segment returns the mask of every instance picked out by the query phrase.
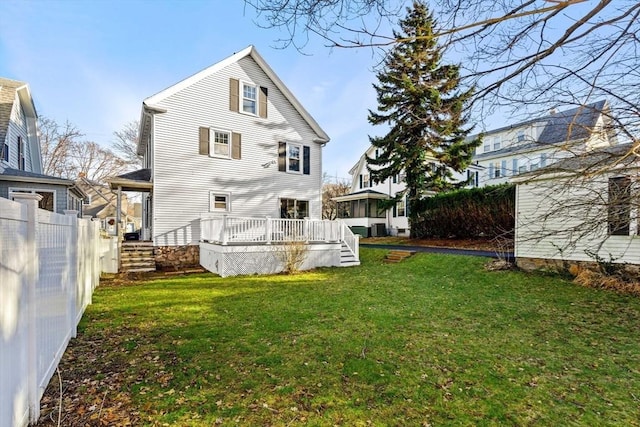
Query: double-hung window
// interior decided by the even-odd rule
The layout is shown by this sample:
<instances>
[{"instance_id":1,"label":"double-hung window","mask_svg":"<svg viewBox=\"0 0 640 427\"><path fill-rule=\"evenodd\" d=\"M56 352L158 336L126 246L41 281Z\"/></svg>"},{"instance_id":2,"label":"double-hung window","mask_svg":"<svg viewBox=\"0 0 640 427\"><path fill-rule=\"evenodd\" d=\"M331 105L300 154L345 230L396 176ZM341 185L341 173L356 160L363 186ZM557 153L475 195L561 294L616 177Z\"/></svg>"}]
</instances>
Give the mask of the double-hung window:
<instances>
[{"instance_id":1,"label":"double-hung window","mask_svg":"<svg viewBox=\"0 0 640 427\"><path fill-rule=\"evenodd\" d=\"M630 231L631 213L631 179L628 177L616 177L609 179L608 198L607 211L608 209L608 230L610 235L629 235Z\"/></svg>"},{"instance_id":2,"label":"double-hung window","mask_svg":"<svg viewBox=\"0 0 640 427\"><path fill-rule=\"evenodd\" d=\"M287 171L292 172L301 173L301 155L302 149L301 145L297 144L287 143Z\"/></svg>"},{"instance_id":3,"label":"double-hung window","mask_svg":"<svg viewBox=\"0 0 640 427\"><path fill-rule=\"evenodd\" d=\"M305 200L300 200L294 199L280 198L280 204L281 218L294 219L301 219L305 218L309 216L309 201Z\"/></svg>"},{"instance_id":4,"label":"double-hung window","mask_svg":"<svg viewBox=\"0 0 640 427\"><path fill-rule=\"evenodd\" d=\"M227 193L222 193L211 191L210 194L210 212L230 212L230 195Z\"/></svg>"},{"instance_id":5,"label":"double-hung window","mask_svg":"<svg viewBox=\"0 0 640 427\"><path fill-rule=\"evenodd\" d=\"M311 175L311 147L300 143L282 142L278 142L278 171L298 174Z\"/></svg>"},{"instance_id":6,"label":"double-hung window","mask_svg":"<svg viewBox=\"0 0 640 427\"><path fill-rule=\"evenodd\" d=\"M501 141L499 137L495 137L493 140L493 150L499 150L501 147Z\"/></svg>"},{"instance_id":7,"label":"double-hung window","mask_svg":"<svg viewBox=\"0 0 640 427\"><path fill-rule=\"evenodd\" d=\"M243 82L242 85L242 112L250 114L257 115L257 86Z\"/></svg>"},{"instance_id":8,"label":"double-hung window","mask_svg":"<svg viewBox=\"0 0 640 427\"><path fill-rule=\"evenodd\" d=\"M25 149L24 142L21 136L18 136L17 142L18 148L18 168L21 170L25 170Z\"/></svg>"},{"instance_id":9,"label":"double-hung window","mask_svg":"<svg viewBox=\"0 0 640 427\"><path fill-rule=\"evenodd\" d=\"M214 156L229 157L230 155L230 133L228 132L216 130L212 130L213 136L213 149L212 151Z\"/></svg>"},{"instance_id":10,"label":"double-hung window","mask_svg":"<svg viewBox=\"0 0 640 427\"><path fill-rule=\"evenodd\" d=\"M0 160L4 161L8 163L9 161L9 145L5 138L5 142L3 144L1 156Z\"/></svg>"}]
</instances>

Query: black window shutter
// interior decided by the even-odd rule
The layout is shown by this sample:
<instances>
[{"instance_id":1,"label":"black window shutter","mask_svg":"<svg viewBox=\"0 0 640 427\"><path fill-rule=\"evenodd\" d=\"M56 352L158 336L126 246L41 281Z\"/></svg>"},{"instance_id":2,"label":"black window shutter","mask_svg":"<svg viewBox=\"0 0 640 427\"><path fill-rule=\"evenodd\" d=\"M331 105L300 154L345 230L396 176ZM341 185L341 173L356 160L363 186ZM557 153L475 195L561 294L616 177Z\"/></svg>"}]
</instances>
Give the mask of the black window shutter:
<instances>
[{"instance_id":1,"label":"black window shutter","mask_svg":"<svg viewBox=\"0 0 640 427\"><path fill-rule=\"evenodd\" d=\"M286 143L284 142L279 142L278 145L278 170L281 171L286 172Z\"/></svg>"},{"instance_id":2,"label":"black window shutter","mask_svg":"<svg viewBox=\"0 0 640 427\"><path fill-rule=\"evenodd\" d=\"M397 217L397 207L395 203L393 206L393 217Z\"/></svg>"},{"instance_id":3,"label":"black window shutter","mask_svg":"<svg viewBox=\"0 0 640 427\"><path fill-rule=\"evenodd\" d=\"M303 146L303 174L310 175L310 147L308 146Z\"/></svg>"},{"instance_id":4,"label":"black window shutter","mask_svg":"<svg viewBox=\"0 0 640 427\"><path fill-rule=\"evenodd\" d=\"M393 183L397 183L397 176L398 175L394 174L392 180Z\"/></svg>"},{"instance_id":5,"label":"black window shutter","mask_svg":"<svg viewBox=\"0 0 640 427\"><path fill-rule=\"evenodd\" d=\"M363 177L361 173L359 176L359 188L362 189L363 181Z\"/></svg>"}]
</instances>

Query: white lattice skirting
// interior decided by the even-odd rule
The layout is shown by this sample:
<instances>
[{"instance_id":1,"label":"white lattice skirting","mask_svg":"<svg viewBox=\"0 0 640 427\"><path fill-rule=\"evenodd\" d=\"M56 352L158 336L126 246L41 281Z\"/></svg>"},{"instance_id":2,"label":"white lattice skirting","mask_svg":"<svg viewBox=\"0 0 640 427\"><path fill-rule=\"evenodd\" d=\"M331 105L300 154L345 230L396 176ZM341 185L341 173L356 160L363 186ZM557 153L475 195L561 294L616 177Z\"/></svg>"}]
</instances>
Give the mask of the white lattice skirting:
<instances>
[{"instance_id":1,"label":"white lattice skirting","mask_svg":"<svg viewBox=\"0 0 640 427\"><path fill-rule=\"evenodd\" d=\"M223 277L253 274L275 274L283 271L284 264L281 257L278 253L285 250L285 245L274 244L270 245L222 245L207 243L200 243L200 264L206 269ZM307 270L319 267L325 267L340 266L340 257L341 247L340 243L316 243L307 245L308 251L300 270Z\"/></svg>"}]
</instances>

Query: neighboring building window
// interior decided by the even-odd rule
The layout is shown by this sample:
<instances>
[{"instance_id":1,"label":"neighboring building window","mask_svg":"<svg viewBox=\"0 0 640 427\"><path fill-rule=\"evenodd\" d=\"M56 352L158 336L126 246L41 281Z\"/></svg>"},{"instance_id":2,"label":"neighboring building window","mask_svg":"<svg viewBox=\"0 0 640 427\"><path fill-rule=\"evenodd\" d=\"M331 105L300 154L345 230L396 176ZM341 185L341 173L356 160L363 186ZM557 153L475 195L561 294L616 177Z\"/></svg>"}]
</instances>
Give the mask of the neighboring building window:
<instances>
[{"instance_id":1,"label":"neighboring building window","mask_svg":"<svg viewBox=\"0 0 640 427\"><path fill-rule=\"evenodd\" d=\"M396 207L397 216L400 217L404 217L406 214L406 203L404 198L397 202Z\"/></svg>"},{"instance_id":2,"label":"neighboring building window","mask_svg":"<svg viewBox=\"0 0 640 427\"><path fill-rule=\"evenodd\" d=\"M501 142L499 138L497 137L496 136L493 140L493 150L499 150L501 147Z\"/></svg>"},{"instance_id":3,"label":"neighboring building window","mask_svg":"<svg viewBox=\"0 0 640 427\"><path fill-rule=\"evenodd\" d=\"M501 172L501 166L499 163L495 163L493 166L493 178L499 178L502 176Z\"/></svg>"},{"instance_id":4,"label":"neighboring building window","mask_svg":"<svg viewBox=\"0 0 640 427\"><path fill-rule=\"evenodd\" d=\"M490 151L490 145L487 141L487 143L485 143L483 148L483 152L485 152L485 153Z\"/></svg>"},{"instance_id":5,"label":"neighboring building window","mask_svg":"<svg viewBox=\"0 0 640 427\"><path fill-rule=\"evenodd\" d=\"M11 200L15 200L14 199L11 194L20 193L33 193L41 195L42 199L39 201L38 206L41 209L50 211L55 213L55 192L53 191L40 190L22 189L9 189L9 195Z\"/></svg>"},{"instance_id":6,"label":"neighboring building window","mask_svg":"<svg viewBox=\"0 0 640 427\"><path fill-rule=\"evenodd\" d=\"M539 164L537 163L532 163L530 166L530 170L533 171L538 169L539 168Z\"/></svg>"},{"instance_id":7,"label":"neighboring building window","mask_svg":"<svg viewBox=\"0 0 640 427\"><path fill-rule=\"evenodd\" d=\"M242 82L242 110L243 112L255 115L257 114L257 86Z\"/></svg>"},{"instance_id":8,"label":"neighboring building window","mask_svg":"<svg viewBox=\"0 0 640 427\"><path fill-rule=\"evenodd\" d=\"M92 200L92 195L87 195L87 197L83 200L83 204L88 205L90 205Z\"/></svg>"},{"instance_id":9,"label":"neighboring building window","mask_svg":"<svg viewBox=\"0 0 640 427\"><path fill-rule=\"evenodd\" d=\"M225 157L229 157L230 153L230 133L228 132L213 130L214 137L213 140L213 155L218 156Z\"/></svg>"},{"instance_id":10,"label":"neighboring building window","mask_svg":"<svg viewBox=\"0 0 640 427\"><path fill-rule=\"evenodd\" d=\"M5 138L5 142L3 144L2 155L1 160L2 160L8 163L9 161L9 145Z\"/></svg>"},{"instance_id":11,"label":"neighboring building window","mask_svg":"<svg viewBox=\"0 0 640 427\"><path fill-rule=\"evenodd\" d=\"M300 164L301 166L301 145L288 143L287 146L287 171L292 172L300 173L301 171Z\"/></svg>"},{"instance_id":12,"label":"neighboring building window","mask_svg":"<svg viewBox=\"0 0 640 427\"><path fill-rule=\"evenodd\" d=\"M609 234L614 235L629 235L630 227L631 199L630 201L631 191L631 179L626 177L609 178L608 199L608 226Z\"/></svg>"},{"instance_id":13,"label":"neighboring building window","mask_svg":"<svg viewBox=\"0 0 640 427\"><path fill-rule=\"evenodd\" d=\"M525 135L524 130L519 130L517 134L517 142L521 142L525 140Z\"/></svg>"},{"instance_id":14,"label":"neighboring building window","mask_svg":"<svg viewBox=\"0 0 640 427\"><path fill-rule=\"evenodd\" d=\"M230 212L230 195L227 193L220 193L212 191L210 193L210 212Z\"/></svg>"},{"instance_id":15,"label":"neighboring building window","mask_svg":"<svg viewBox=\"0 0 640 427\"><path fill-rule=\"evenodd\" d=\"M545 167L546 165L547 156L546 153L541 153L540 158L540 167Z\"/></svg>"},{"instance_id":16,"label":"neighboring building window","mask_svg":"<svg viewBox=\"0 0 640 427\"><path fill-rule=\"evenodd\" d=\"M281 199L280 204L281 218L294 219L301 219L309 217L309 203L307 200L285 199Z\"/></svg>"},{"instance_id":17,"label":"neighboring building window","mask_svg":"<svg viewBox=\"0 0 640 427\"><path fill-rule=\"evenodd\" d=\"M24 151L25 149L23 139L19 135L17 140L18 148L18 168L21 170L25 170L25 155Z\"/></svg>"},{"instance_id":18,"label":"neighboring building window","mask_svg":"<svg viewBox=\"0 0 640 427\"><path fill-rule=\"evenodd\" d=\"M362 184L361 188L369 188L370 186L370 176L367 174L363 175L362 176Z\"/></svg>"},{"instance_id":19,"label":"neighboring building window","mask_svg":"<svg viewBox=\"0 0 640 427\"><path fill-rule=\"evenodd\" d=\"M526 173L527 171L527 166L525 165L520 165L518 169L518 173Z\"/></svg>"}]
</instances>

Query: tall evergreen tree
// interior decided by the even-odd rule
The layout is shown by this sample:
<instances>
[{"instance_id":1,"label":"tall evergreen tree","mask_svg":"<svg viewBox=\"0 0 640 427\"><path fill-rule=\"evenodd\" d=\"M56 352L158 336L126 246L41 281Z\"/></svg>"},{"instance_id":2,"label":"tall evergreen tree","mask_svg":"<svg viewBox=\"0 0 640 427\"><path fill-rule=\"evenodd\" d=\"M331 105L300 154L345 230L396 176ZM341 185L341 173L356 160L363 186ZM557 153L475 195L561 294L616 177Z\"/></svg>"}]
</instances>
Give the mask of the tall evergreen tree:
<instances>
[{"instance_id":1,"label":"tall evergreen tree","mask_svg":"<svg viewBox=\"0 0 640 427\"><path fill-rule=\"evenodd\" d=\"M394 31L394 37L400 41L385 57L382 70L376 74L379 82L373 85L377 93L378 112L369 111L369 122L374 125L385 124L391 126L386 136L369 138L373 146L380 148L378 158L367 158L371 179L380 182L401 173L405 175L406 191L396 195L396 201L407 194L410 225L418 218L419 200L431 191L442 191L465 185L467 182L454 182L453 171L462 172L471 162L474 149L481 143L481 139L466 140L473 127L465 127L468 120L465 109L473 90L460 91L459 65L441 65L442 50L434 33L435 20L424 3L415 0L413 6L407 9L407 16L399 21L400 31ZM435 158L437 162L430 162L429 157Z\"/></svg>"}]
</instances>

